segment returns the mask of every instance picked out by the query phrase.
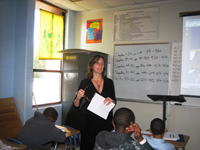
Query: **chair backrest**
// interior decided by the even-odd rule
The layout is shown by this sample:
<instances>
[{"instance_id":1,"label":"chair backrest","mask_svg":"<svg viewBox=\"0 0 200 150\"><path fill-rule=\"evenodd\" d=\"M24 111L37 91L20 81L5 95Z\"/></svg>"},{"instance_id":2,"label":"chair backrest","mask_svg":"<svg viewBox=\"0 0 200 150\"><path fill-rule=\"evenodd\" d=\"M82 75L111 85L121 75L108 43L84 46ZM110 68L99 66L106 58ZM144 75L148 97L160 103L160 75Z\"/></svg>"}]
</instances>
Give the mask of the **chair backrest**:
<instances>
[{"instance_id":1,"label":"chair backrest","mask_svg":"<svg viewBox=\"0 0 200 150\"><path fill-rule=\"evenodd\" d=\"M18 135L21 131L23 127L22 123L19 116L15 103L13 97L9 98L4 98L0 99L0 138L11 138L16 139Z\"/></svg>"}]
</instances>

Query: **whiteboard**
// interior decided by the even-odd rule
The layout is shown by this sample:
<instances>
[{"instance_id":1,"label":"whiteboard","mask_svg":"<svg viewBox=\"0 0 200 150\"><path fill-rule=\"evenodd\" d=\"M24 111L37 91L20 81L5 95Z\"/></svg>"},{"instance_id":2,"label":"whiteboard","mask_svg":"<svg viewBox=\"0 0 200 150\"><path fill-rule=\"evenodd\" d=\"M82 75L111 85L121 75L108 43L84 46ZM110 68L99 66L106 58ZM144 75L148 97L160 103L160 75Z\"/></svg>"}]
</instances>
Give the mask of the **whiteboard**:
<instances>
[{"instance_id":1,"label":"whiteboard","mask_svg":"<svg viewBox=\"0 0 200 150\"><path fill-rule=\"evenodd\" d=\"M169 91L169 73L170 51L170 43L165 44L153 44L131 45L115 45L114 60L114 77L113 77L115 88L116 93L116 97L122 99L127 100L125 99L134 100L152 100L146 96L149 94L168 95Z\"/></svg>"}]
</instances>

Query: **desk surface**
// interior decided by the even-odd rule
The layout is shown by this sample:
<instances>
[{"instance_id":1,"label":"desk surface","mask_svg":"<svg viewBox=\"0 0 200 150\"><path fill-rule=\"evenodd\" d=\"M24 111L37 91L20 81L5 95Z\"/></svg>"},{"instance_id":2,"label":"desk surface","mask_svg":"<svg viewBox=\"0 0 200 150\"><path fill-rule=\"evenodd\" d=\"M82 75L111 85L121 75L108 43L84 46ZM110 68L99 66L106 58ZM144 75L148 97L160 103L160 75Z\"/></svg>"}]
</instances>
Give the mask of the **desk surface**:
<instances>
[{"instance_id":1,"label":"desk surface","mask_svg":"<svg viewBox=\"0 0 200 150\"><path fill-rule=\"evenodd\" d=\"M69 137L76 134L80 132L79 130L69 128L57 125L54 125L63 131L64 132L65 132L66 137Z\"/></svg>"},{"instance_id":2,"label":"desk surface","mask_svg":"<svg viewBox=\"0 0 200 150\"><path fill-rule=\"evenodd\" d=\"M183 135L185 142L173 141L166 140L167 143L170 143L174 145L175 147L180 148L184 148L188 141L190 137L186 135Z\"/></svg>"},{"instance_id":3,"label":"desk surface","mask_svg":"<svg viewBox=\"0 0 200 150\"><path fill-rule=\"evenodd\" d=\"M73 134L74 135L80 132L79 130L68 128L63 126L55 125L56 127L60 129L64 132L65 132L66 138L71 137L73 138ZM73 150L74 150L74 140L72 140L72 147L69 147L69 148L66 146L65 150L71 149L73 146ZM57 142L54 148L54 150L57 150L57 146L58 144Z\"/></svg>"},{"instance_id":4,"label":"desk surface","mask_svg":"<svg viewBox=\"0 0 200 150\"><path fill-rule=\"evenodd\" d=\"M26 145L22 145L11 141L7 141L6 139L0 139L3 143L8 145L12 147L17 147L18 149L19 150L23 150L27 148L27 146Z\"/></svg>"},{"instance_id":5,"label":"desk surface","mask_svg":"<svg viewBox=\"0 0 200 150\"><path fill-rule=\"evenodd\" d=\"M168 143L169 143L173 144L176 148L180 148L184 149L190 137L187 135L183 135L185 142L176 141L164 140ZM143 135L147 135L148 136L147 134L143 134Z\"/></svg>"}]
</instances>

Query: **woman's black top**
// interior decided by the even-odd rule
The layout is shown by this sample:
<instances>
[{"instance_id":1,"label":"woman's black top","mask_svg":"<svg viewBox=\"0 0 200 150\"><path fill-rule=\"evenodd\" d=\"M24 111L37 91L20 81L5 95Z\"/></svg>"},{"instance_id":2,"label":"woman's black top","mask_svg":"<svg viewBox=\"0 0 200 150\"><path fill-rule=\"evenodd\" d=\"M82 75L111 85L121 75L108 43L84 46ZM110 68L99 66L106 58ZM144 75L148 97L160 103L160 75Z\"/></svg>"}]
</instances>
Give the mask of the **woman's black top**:
<instances>
[{"instance_id":1,"label":"woman's black top","mask_svg":"<svg viewBox=\"0 0 200 150\"><path fill-rule=\"evenodd\" d=\"M111 110L106 120L93 113L86 109L89 104L89 101L84 97L80 100L80 104L78 108L75 108L75 106L71 106L71 111L73 108L73 110L77 109L75 114L75 111L70 113L70 117L66 118L66 124L75 128L81 130L81 150L93 150L95 142L95 138L98 133L103 130L110 131L114 129L112 125L113 113L113 111ZM111 99L116 101L114 85L113 81L110 79L105 77L104 80L103 88L101 93L99 93L93 84L91 80L87 78L81 81L81 82L78 89L83 89L83 90L87 87L85 91L85 96L90 100L94 96L95 92L99 94L105 98L110 97ZM74 117L79 118L81 119L74 121L72 121L73 123L68 122L71 117L71 121Z\"/></svg>"}]
</instances>

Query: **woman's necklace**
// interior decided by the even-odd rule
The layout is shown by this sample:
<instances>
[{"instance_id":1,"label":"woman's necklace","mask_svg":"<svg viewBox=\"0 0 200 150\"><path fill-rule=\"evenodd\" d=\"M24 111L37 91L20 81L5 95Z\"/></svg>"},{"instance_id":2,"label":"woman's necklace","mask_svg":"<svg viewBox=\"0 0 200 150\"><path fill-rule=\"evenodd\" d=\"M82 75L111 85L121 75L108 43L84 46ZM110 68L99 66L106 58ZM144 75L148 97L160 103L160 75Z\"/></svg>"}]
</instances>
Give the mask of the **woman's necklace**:
<instances>
[{"instance_id":1,"label":"woman's necklace","mask_svg":"<svg viewBox=\"0 0 200 150\"><path fill-rule=\"evenodd\" d=\"M97 85L98 87L98 91L100 91L100 86L102 81L101 79L100 84L96 83L98 82L92 79Z\"/></svg>"}]
</instances>

